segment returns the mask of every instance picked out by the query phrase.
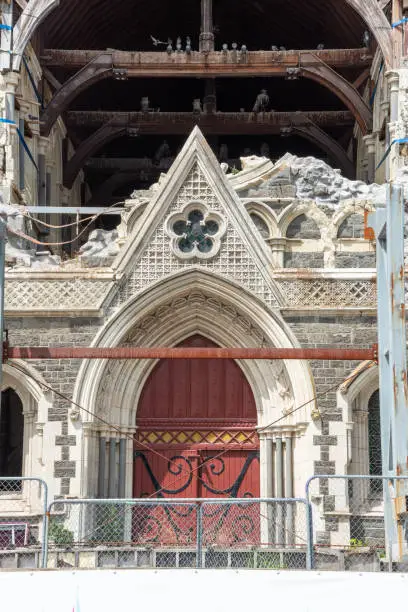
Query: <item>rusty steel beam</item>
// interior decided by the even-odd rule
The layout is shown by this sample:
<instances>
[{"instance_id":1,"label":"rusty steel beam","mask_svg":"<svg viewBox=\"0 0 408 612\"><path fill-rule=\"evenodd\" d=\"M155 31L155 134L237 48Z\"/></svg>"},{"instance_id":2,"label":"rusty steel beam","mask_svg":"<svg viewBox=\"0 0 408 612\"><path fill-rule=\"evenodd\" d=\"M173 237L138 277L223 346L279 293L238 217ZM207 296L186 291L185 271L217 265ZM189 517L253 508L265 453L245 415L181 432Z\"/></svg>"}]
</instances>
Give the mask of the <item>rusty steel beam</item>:
<instances>
[{"instance_id":1,"label":"rusty steel beam","mask_svg":"<svg viewBox=\"0 0 408 612\"><path fill-rule=\"evenodd\" d=\"M298 67L300 63L304 63L303 56L305 52L301 50L277 51L248 51L243 62L239 53L217 51L213 51L206 54L194 51L188 55L184 53L173 53L169 55L165 52L137 52L115 50L111 52L112 62L115 68L131 70L149 76L195 76L201 72L215 76L229 75L248 72L252 74L259 71L285 73L287 67ZM77 50L45 49L41 56L42 65L50 67L60 67L80 69L105 52L98 50ZM338 68L351 67L355 68L370 66L373 60L373 56L366 48L357 49L335 49L315 50L314 55L329 65ZM311 59L313 64L319 60Z\"/></svg>"},{"instance_id":2,"label":"rusty steel beam","mask_svg":"<svg viewBox=\"0 0 408 612\"><path fill-rule=\"evenodd\" d=\"M121 360L146 359L227 359L252 360L256 359L267 360L324 360L353 361L376 360L377 352L376 347L357 349L344 349L322 348L307 349L297 348L178 348L152 347L114 347L110 348L98 347L94 348L82 347L9 347L5 346L3 359L47 360L54 359L98 359Z\"/></svg>"}]
</instances>

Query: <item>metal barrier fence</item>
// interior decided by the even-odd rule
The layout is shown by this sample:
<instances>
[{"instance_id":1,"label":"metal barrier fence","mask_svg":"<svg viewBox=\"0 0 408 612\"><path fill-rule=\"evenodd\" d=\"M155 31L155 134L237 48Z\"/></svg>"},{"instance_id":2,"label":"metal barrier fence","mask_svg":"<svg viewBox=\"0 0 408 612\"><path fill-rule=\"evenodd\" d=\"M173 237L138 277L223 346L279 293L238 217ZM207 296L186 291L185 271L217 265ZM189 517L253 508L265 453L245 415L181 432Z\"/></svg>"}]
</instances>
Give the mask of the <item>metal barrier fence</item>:
<instances>
[{"instance_id":1,"label":"metal barrier fence","mask_svg":"<svg viewBox=\"0 0 408 612\"><path fill-rule=\"evenodd\" d=\"M309 502L311 511L313 551L314 555L312 566L317 569L335 569L361 571L408 571L408 563L395 560L405 548L406 556L408 542L403 541L405 531L401 522L404 518L404 512L400 513L401 509L397 507L399 497L397 482L404 482L408 488L408 479L403 477L394 477L355 475L320 475L311 477L306 484L306 497ZM387 497L392 502L388 505L389 519L394 526L392 538L386 536L386 511L383 500Z\"/></svg>"},{"instance_id":2,"label":"metal barrier fence","mask_svg":"<svg viewBox=\"0 0 408 612\"><path fill-rule=\"evenodd\" d=\"M294 499L162 500L70 500L53 502L49 508L50 525L49 530L49 566L62 567L84 566L89 567L187 567L210 568L232 567L239 568L304 569L311 568L311 548L308 504L305 499Z\"/></svg>"},{"instance_id":3,"label":"metal barrier fence","mask_svg":"<svg viewBox=\"0 0 408 612\"><path fill-rule=\"evenodd\" d=\"M16 549L25 550L20 555L20 566L24 564L24 559L31 566L46 568L47 562L48 523L47 519L48 499L48 487L45 481L39 478L17 477L0 477L0 550L12 551L8 555L13 555ZM13 559L9 558L11 567Z\"/></svg>"},{"instance_id":4,"label":"metal barrier fence","mask_svg":"<svg viewBox=\"0 0 408 612\"><path fill-rule=\"evenodd\" d=\"M37 478L0 478L0 568L27 567L144 567L253 568L379 571L408 571L408 549L408 478L398 477L343 475L320 475L312 477L307 481L305 498L281 499L201 499L57 500L47 506L48 489L44 481Z\"/></svg>"}]
</instances>

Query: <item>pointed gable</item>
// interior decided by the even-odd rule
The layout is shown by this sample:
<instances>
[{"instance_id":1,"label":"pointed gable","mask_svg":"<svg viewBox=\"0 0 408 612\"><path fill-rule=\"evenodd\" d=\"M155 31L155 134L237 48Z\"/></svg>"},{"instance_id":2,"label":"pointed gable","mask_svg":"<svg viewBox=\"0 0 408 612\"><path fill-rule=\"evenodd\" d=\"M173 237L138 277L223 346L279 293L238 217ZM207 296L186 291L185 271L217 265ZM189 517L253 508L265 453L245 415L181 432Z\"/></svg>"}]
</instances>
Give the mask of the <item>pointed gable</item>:
<instances>
[{"instance_id":1,"label":"pointed gable","mask_svg":"<svg viewBox=\"0 0 408 612\"><path fill-rule=\"evenodd\" d=\"M115 303L119 305L159 280L186 269L201 268L235 282L258 297L271 306L277 307L282 303L279 290L270 278L271 262L267 248L238 197L231 187L216 158L200 130L196 126L129 238L115 263L118 275L126 277Z\"/></svg>"}]
</instances>

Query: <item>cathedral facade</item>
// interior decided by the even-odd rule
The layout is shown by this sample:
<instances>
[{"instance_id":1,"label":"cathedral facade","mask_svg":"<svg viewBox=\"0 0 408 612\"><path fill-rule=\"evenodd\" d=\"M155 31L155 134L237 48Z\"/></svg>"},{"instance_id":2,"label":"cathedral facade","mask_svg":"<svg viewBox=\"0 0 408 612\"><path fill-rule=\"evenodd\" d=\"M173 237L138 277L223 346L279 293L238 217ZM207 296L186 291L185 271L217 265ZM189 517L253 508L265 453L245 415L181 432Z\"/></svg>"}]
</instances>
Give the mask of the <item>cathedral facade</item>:
<instances>
[{"instance_id":1,"label":"cathedral facade","mask_svg":"<svg viewBox=\"0 0 408 612\"><path fill-rule=\"evenodd\" d=\"M3 118L0 132L2 217L8 229L5 250L5 327L10 347L124 348L129 347L237 348L371 348L377 341L376 242L367 230L367 215L385 202L387 180L405 180L408 75L405 58L405 2L394 2L393 13L386 2L348 0L333 18L337 27L315 14L320 2L308 16L328 41L309 40L298 22L286 47L263 42L259 50L250 31L246 42L222 44L213 21L211 1L202 0L200 36L166 39L163 14L158 19L159 40L146 29L141 50L135 51L130 34L114 38L96 5L106 5L121 27L130 15L102 1L83 11L84 32L66 2L1 2L4 25L13 28L12 44L3 27L0 105ZM378 369L375 361L186 359L23 359L4 361L0 421L0 477L41 477L48 485L51 499L172 497L177 498L304 498L306 481L312 476L340 474L374 476L382 474ZM322 485L313 500L322 506L314 537L324 547L352 539L349 505ZM0 517L31 520L42 512L35 490L23 488L17 496L0 496ZM370 507L361 503L361 520L370 522L382 511L378 495ZM186 35L194 17L184 6L182 23ZM288 19L294 21L292 2L287 2ZM233 29L227 35L243 37L243 29ZM95 19L94 38L85 29ZM227 23L226 14L219 10L219 24ZM248 13L252 26L260 18ZM396 16L402 25L392 28Z\"/></svg>"}]
</instances>

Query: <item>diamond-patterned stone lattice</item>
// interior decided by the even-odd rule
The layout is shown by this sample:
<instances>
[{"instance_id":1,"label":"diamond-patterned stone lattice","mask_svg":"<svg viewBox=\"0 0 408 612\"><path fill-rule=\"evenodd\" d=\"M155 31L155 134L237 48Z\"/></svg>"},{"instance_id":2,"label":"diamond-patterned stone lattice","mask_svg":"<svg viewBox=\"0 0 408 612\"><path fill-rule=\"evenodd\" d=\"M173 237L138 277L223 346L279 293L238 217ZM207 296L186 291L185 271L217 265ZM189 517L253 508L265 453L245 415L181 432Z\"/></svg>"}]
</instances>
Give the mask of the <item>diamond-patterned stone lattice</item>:
<instances>
[{"instance_id":1,"label":"diamond-patterned stone lattice","mask_svg":"<svg viewBox=\"0 0 408 612\"><path fill-rule=\"evenodd\" d=\"M297 279L293 280L280 280L279 285L283 294L286 298L286 307L307 307L344 308L356 307L375 308L377 299L376 292L376 283L371 280L351 280L317 279Z\"/></svg>"},{"instance_id":2,"label":"diamond-patterned stone lattice","mask_svg":"<svg viewBox=\"0 0 408 612\"><path fill-rule=\"evenodd\" d=\"M227 217L227 227L220 251L215 257L209 260L201 260L193 262L180 260L171 251L170 239L165 230L165 223L164 218L159 224L125 285L112 306L120 305L149 285L174 273L194 267L198 267L212 271L222 277L231 279L270 305L277 306L276 302L268 285L243 241L229 219ZM165 216L173 213L182 211L186 205L193 201L203 202L209 209L224 215L228 217L228 211L223 209L197 164L192 169L183 186L169 208Z\"/></svg>"},{"instance_id":3,"label":"diamond-patterned stone lattice","mask_svg":"<svg viewBox=\"0 0 408 612\"><path fill-rule=\"evenodd\" d=\"M37 310L52 311L93 310L101 307L113 283L106 280L96 280L80 278L72 278L61 280L31 280L11 279L6 281L5 296L5 311L30 311Z\"/></svg>"}]
</instances>

